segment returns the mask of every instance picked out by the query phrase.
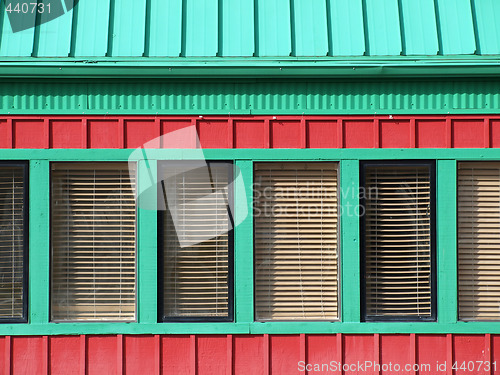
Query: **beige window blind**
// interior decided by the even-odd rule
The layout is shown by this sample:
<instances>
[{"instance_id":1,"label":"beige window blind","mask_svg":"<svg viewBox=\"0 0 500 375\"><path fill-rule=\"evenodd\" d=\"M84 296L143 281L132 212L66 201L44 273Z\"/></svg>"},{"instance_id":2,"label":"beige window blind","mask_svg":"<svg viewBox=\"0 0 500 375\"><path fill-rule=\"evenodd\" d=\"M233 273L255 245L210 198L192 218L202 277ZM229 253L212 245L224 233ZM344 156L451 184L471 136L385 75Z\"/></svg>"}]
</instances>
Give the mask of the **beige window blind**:
<instances>
[{"instance_id":1,"label":"beige window blind","mask_svg":"<svg viewBox=\"0 0 500 375\"><path fill-rule=\"evenodd\" d=\"M256 163L254 174L255 298L256 320L334 320L338 318L338 197L338 168L336 163L313 162L309 163Z\"/></svg>"},{"instance_id":2,"label":"beige window blind","mask_svg":"<svg viewBox=\"0 0 500 375\"><path fill-rule=\"evenodd\" d=\"M24 314L23 302L24 244L24 204L25 185L24 178L24 168L20 166L0 166L0 319L15 318L22 318Z\"/></svg>"},{"instance_id":3,"label":"beige window blind","mask_svg":"<svg viewBox=\"0 0 500 375\"><path fill-rule=\"evenodd\" d=\"M431 229L432 222L431 217L431 176L429 166L409 165L392 165L384 166L367 164L364 169L365 187L364 191L366 212L365 217L365 293L366 319L374 319L388 317L428 318L432 317L432 291L431 272L432 268Z\"/></svg>"},{"instance_id":4,"label":"beige window blind","mask_svg":"<svg viewBox=\"0 0 500 375\"><path fill-rule=\"evenodd\" d=\"M229 273L232 244L230 218L228 211L229 196L228 185L232 171L232 164L224 163L211 163L207 166L198 168L190 162L164 162L160 168L162 198L167 204L167 210L162 212L163 222L163 314L164 320L180 318L185 319L230 319L231 311L230 303L231 283Z\"/></svg>"},{"instance_id":5,"label":"beige window blind","mask_svg":"<svg viewBox=\"0 0 500 375\"><path fill-rule=\"evenodd\" d=\"M458 270L459 292L459 319L464 320L500 320L500 162L460 162L458 166Z\"/></svg>"},{"instance_id":6,"label":"beige window blind","mask_svg":"<svg viewBox=\"0 0 500 375\"><path fill-rule=\"evenodd\" d=\"M52 204L51 221L52 243L51 286L51 318L56 321L101 320L122 320L131 321L135 319L136 303L136 208L133 190L135 182L135 173L130 176L127 163L53 163L52 168Z\"/></svg>"}]
</instances>

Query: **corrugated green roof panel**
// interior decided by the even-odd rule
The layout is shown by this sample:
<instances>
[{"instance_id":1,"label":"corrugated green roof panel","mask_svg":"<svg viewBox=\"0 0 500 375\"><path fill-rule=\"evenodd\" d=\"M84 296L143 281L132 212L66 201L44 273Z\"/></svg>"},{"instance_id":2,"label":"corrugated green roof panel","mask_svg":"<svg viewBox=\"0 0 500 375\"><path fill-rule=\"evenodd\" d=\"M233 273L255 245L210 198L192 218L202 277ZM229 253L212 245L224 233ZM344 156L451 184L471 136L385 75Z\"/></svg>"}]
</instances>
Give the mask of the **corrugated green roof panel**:
<instances>
[{"instance_id":1,"label":"corrugated green roof panel","mask_svg":"<svg viewBox=\"0 0 500 375\"><path fill-rule=\"evenodd\" d=\"M79 2L73 11L76 15L73 19L73 38L72 55L77 56L93 57L96 56L102 57L106 56L108 45L109 17L110 0L85 0Z\"/></svg>"},{"instance_id":2,"label":"corrugated green roof panel","mask_svg":"<svg viewBox=\"0 0 500 375\"><path fill-rule=\"evenodd\" d=\"M401 9L400 10L400 15L402 18L403 40L403 53L406 55L436 55L439 50L439 46L437 36L437 30L435 9L433 0L400 0Z\"/></svg>"},{"instance_id":3,"label":"corrugated green roof panel","mask_svg":"<svg viewBox=\"0 0 500 375\"><path fill-rule=\"evenodd\" d=\"M291 29L290 4L290 0L257 0L257 52L257 56L288 56L292 54L291 43Z\"/></svg>"},{"instance_id":4,"label":"corrugated green roof panel","mask_svg":"<svg viewBox=\"0 0 500 375\"><path fill-rule=\"evenodd\" d=\"M153 57L162 57L160 56L176 57L180 56L182 45L182 3L176 0L151 0L151 7L148 15L149 19L149 28L146 41L146 55Z\"/></svg>"},{"instance_id":5,"label":"corrugated green roof panel","mask_svg":"<svg viewBox=\"0 0 500 375\"><path fill-rule=\"evenodd\" d=\"M500 1L495 0L135 0L80 0L73 10L58 18L25 31L13 33L3 3L1 13L0 57L69 57L74 57L77 62L80 58L149 57L217 57L221 58L244 57L304 57L387 56L394 57L407 56L466 55L477 54L500 55L500 28L497 24L500 17Z\"/></svg>"},{"instance_id":6,"label":"corrugated green roof panel","mask_svg":"<svg viewBox=\"0 0 500 375\"><path fill-rule=\"evenodd\" d=\"M244 0L222 0L222 18L220 22L222 26L222 34L219 40L219 53L223 56L229 56L233 57L242 56L253 56L255 50L254 37L254 24L253 20L254 8L254 3Z\"/></svg>"},{"instance_id":7,"label":"corrugated green roof panel","mask_svg":"<svg viewBox=\"0 0 500 375\"><path fill-rule=\"evenodd\" d=\"M474 54L476 50L475 37L473 23L472 12L470 0L436 0L438 15L438 20L439 34L441 37L441 53L446 55L451 54Z\"/></svg>"},{"instance_id":8,"label":"corrugated green roof panel","mask_svg":"<svg viewBox=\"0 0 500 375\"><path fill-rule=\"evenodd\" d=\"M367 32L368 37L367 44L367 50L370 55L400 55L402 50L401 37L401 33L399 19L398 0L365 0L365 8Z\"/></svg>"},{"instance_id":9,"label":"corrugated green roof panel","mask_svg":"<svg viewBox=\"0 0 500 375\"><path fill-rule=\"evenodd\" d=\"M185 31L185 40L186 46L184 55L190 57L198 57L203 56L212 57L217 55L218 51L218 0L186 0L186 11L184 15L186 24Z\"/></svg>"},{"instance_id":10,"label":"corrugated green roof panel","mask_svg":"<svg viewBox=\"0 0 500 375\"><path fill-rule=\"evenodd\" d=\"M476 40L478 41L477 52L481 54L498 54L500 50L500 1L496 0L473 0L473 11L475 16L477 28L477 35Z\"/></svg>"},{"instance_id":11,"label":"corrugated green roof panel","mask_svg":"<svg viewBox=\"0 0 500 375\"><path fill-rule=\"evenodd\" d=\"M326 56L328 52L327 12L326 7L326 1L308 0L295 0L292 2L293 8L294 25L293 34L293 54L297 56Z\"/></svg>"},{"instance_id":12,"label":"corrugated green roof panel","mask_svg":"<svg viewBox=\"0 0 500 375\"><path fill-rule=\"evenodd\" d=\"M327 5L329 9L329 26L330 47L329 56L347 56L364 55L365 51L365 40L363 14L362 0L327 0Z\"/></svg>"}]
</instances>

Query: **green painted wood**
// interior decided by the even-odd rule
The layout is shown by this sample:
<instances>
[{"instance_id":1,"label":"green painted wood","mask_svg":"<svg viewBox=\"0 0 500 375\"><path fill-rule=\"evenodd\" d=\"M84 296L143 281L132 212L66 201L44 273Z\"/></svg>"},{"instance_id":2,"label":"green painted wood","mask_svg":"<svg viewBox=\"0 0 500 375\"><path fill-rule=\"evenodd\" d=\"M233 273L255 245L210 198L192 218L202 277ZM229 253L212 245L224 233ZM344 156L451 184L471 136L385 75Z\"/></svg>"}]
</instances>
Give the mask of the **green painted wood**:
<instances>
[{"instance_id":1,"label":"green painted wood","mask_svg":"<svg viewBox=\"0 0 500 375\"><path fill-rule=\"evenodd\" d=\"M28 312L29 321L32 325L41 324L47 324L49 321L49 301L50 279L49 263L50 261L50 165L48 160L35 159L31 159L29 170L29 260Z\"/></svg>"},{"instance_id":2,"label":"green painted wood","mask_svg":"<svg viewBox=\"0 0 500 375\"><path fill-rule=\"evenodd\" d=\"M457 319L458 304L457 289L458 282L457 273L457 180L457 165L456 160L438 160L436 170L437 213L436 218L437 246L437 295L438 321L441 323L455 323Z\"/></svg>"},{"instance_id":3,"label":"green painted wood","mask_svg":"<svg viewBox=\"0 0 500 375\"><path fill-rule=\"evenodd\" d=\"M418 1L406 0L400 0L400 14L402 22L404 55L436 55L439 50L434 0L422 0Z\"/></svg>"},{"instance_id":4,"label":"green painted wood","mask_svg":"<svg viewBox=\"0 0 500 375\"><path fill-rule=\"evenodd\" d=\"M219 21L222 32L219 36L219 51L222 56L236 57L237 56L253 56L255 49L255 38L254 21L253 17L254 13L254 2L246 0L222 0L222 20Z\"/></svg>"},{"instance_id":5,"label":"green painted wood","mask_svg":"<svg viewBox=\"0 0 500 375\"><path fill-rule=\"evenodd\" d=\"M14 33L10 24L5 8L5 3L3 0L0 4L1 33L0 38L0 56L8 57L19 56L31 56L33 51L34 35L34 28L32 28L19 32ZM35 24L35 13L30 17L33 27Z\"/></svg>"},{"instance_id":6,"label":"green painted wood","mask_svg":"<svg viewBox=\"0 0 500 375\"><path fill-rule=\"evenodd\" d=\"M112 24L110 29L112 32L108 39L108 56L118 57L121 56L143 56L145 49L145 30L146 0L136 0L124 3L119 0L110 0L114 6L111 13L110 20Z\"/></svg>"},{"instance_id":7,"label":"green painted wood","mask_svg":"<svg viewBox=\"0 0 500 375\"><path fill-rule=\"evenodd\" d=\"M365 23L367 35L366 41L367 47L367 54L372 55L400 55L402 51L401 34L399 19L399 12L397 0L369 0L364 2L365 6L364 10L366 18Z\"/></svg>"},{"instance_id":8,"label":"green painted wood","mask_svg":"<svg viewBox=\"0 0 500 375\"><path fill-rule=\"evenodd\" d=\"M244 183L245 191L240 190L237 185L234 193L235 209L235 223L241 222L234 228L234 247L235 251L234 258L235 262L234 269L234 289L235 323L250 322L254 321L254 290L253 265L254 261L253 234L253 201L251 192L253 191L253 162L248 160L237 160L235 166L235 177L240 173ZM247 214L246 218L241 216Z\"/></svg>"},{"instance_id":9,"label":"green painted wood","mask_svg":"<svg viewBox=\"0 0 500 375\"><path fill-rule=\"evenodd\" d=\"M472 16L471 4L470 0L458 0L454 1L444 0L436 0L436 6L438 22L438 28L441 46L440 53L445 55L462 54L474 54L476 50L476 46Z\"/></svg>"},{"instance_id":10,"label":"green painted wood","mask_svg":"<svg viewBox=\"0 0 500 375\"><path fill-rule=\"evenodd\" d=\"M188 57L195 56L202 56L213 57L217 55L218 51L218 35L219 31L218 24L218 0L186 0L186 11L184 14L185 30L185 50L183 55Z\"/></svg>"},{"instance_id":11,"label":"green painted wood","mask_svg":"<svg viewBox=\"0 0 500 375\"><path fill-rule=\"evenodd\" d=\"M304 160L373 160L382 159L451 160L500 160L500 148L493 148L467 149L463 148L451 149L433 148L411 149L371 149L203 149L203 155L208 160L241 160L269 161ZM0 149L0 160L38 160L63 161L127 161L135 149ZM148 149L148 158L155 160L199 160L200 154L200 149ZM130 160L137 161L133 156Z\"/></svg>"},{"instance_id":12,"label":"green painted wood","mask_svg":"<svg viewBox=\"0 0 500 375\"><path fill-rule=\"evenodd\" d=\"M500 18L500 2L496 0L472 0L472 7L475 24L474 24L476 36L477 49L477 53L484 54L500 54L500 27L498 27L498 21Z\"/></svg>"},{"instance_id":13,"label":"green painted wood","mask_svg":"<svg viewBox=\"0 0 500 375\"><path fill-rule=\"evenodd\" d=\"M147 56L154 57L166 56L173 57L178 57L181 53L182 31L182 2L178 0L151 0L151 6L149 22L148 21L149 33L146 38L147 52Z\"/></svg>"},{"instance_id":14,"label":"green painted wood","mask_svg":"<svg viewBox=\"0 0 500 375\"><path fill-rule=\"evenodd\" d=\"M76 16L74 20L73 51L73 56L86 57L98 56L102 57L106 56L108 45L109 17L110 0L85 0L79 1L73 11Z\"/></svg>"},{"instance_id":15,"label":"green painted wood","mask_svg":"<svg viewBox=\"0 0 500 375\"><path fill-rule=\"evenodd\" d=\"M257 12L257 16L256 20L258 31L257 36L256 56L289 56L292 52L292 47L290 17L290 0L256 0Z\"/></svg>"},{"instance_id":16,"label":"green painted wood","mask_svg":"<svg viewBox=\"0 0 500 375\"><path fill-rule=\"evenodd\" d=\"M363 13L362 0L327 0L327 4L329 20L329 29L330 47L329 56L347 56L362 55L366 52L365 45L365 27L363 19Z\"/></svg>"},{"instance_id":17,"label":"green painted wood","mask_svg":"<svg viewBox=\"0 0 500 375\"><path fill-rule=\"evenodd\" d=\"M33 52L36 57L47 57L68 56L70 53L70 45L72 33L73 12L72 10L48 22L42 23L37 27L38 37L36 41ZM49 13L45 13L40 17L43 22L43 17Z\"/></svg>"},{"instance_id":18,"label":"green painted wood","mask_svg":"<svg viewBox=\"0 0 500 375\"><path fill-rule=\"evenodd\" d=\"M340 274L341 300L341 320L346 323L359 322L361 317L360 272L360 226L359 222L360 218L359 185L359 160L342 160L340 163L340 211L340 231L341 235L340 239L341 247L340 260L341 270Z\"/></svg>"},{"instance_id":19,"label":"green painted wood","mask_svg":"<svg viewBox=\"0 0 500 375\"><path fill-rule=\"evenodd\" d=\"M327 16L326 1L293 0L293 18L294 32L293 36L294 56L327 56L329 49L328 45Z\"/></svg>"},{"instance_id":20,"label":"green painted wood","mask_svg":"<svg viewBox=\"0 0 500 375\"><path fill-rule=\"evenodd\" d=\"M157 176L157 160L142 160L137 163L137 179L138 183L137 190L138 201L137 214L137 282L138 286L137 293L137 321L140 323L154 323L158 321L158 263L157 259L158 247L157 220L157 211L151 208L157 207L156 203L157 195L150 190L148 194L142 194L152 186L156 186Z\"/></svg>"}]
</instances>

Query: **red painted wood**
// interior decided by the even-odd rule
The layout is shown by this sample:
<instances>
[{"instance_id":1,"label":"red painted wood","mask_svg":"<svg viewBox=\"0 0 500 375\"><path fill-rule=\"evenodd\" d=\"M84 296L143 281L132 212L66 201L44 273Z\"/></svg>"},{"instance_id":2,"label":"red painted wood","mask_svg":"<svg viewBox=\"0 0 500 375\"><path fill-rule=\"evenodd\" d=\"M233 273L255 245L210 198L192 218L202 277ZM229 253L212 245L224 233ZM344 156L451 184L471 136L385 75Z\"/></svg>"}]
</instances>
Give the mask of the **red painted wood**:
<instances>
[{"instance_id":1,"label":"red painted wood","mask_svg":"<svg viewBox=\"0 0 500 375\"><path fill-rule=\"evenodd\" d=\"M384 365L388 365L388 368L382 367L381 375L386 375L395 373L403 375L403 374L408 375L412 374L411 368L407 369L407 364L413 364L411 352L411 342L410 335L380 335L380 363Z\"/></svg>"},{"instance_id":2,"label":"red painted wood","mask_svg":"<svg viewBox=\"0 0 500 375\"><path fill-rule=\"evenodd\" d=\"M197 338L197 375L225 374L227 371L227 340L225 336L211 336L199 335Z\"/></svg>"},{"instance_id":3,"label":"red painted wood","mask_svg":"<svg viewBox=\"0 0 500 375\"><path fill-rule=\"evenodd\" d=\"M88 120L87 124L89 133L88 140L88 148L123 148L123 138L120 137L124 129L120 129L120 123L117 118L114 120Z\"/></svg>"},{"instance_id":4,"label":"red painted wood","mask_svg":"<svg viewBox=\"0 0 500 375\"><path fill-rule=\"evenodd\" d=\"M387 148L500 147L500 116L429 116L349 116L281 116L277 117L261 116L205 116L201 118L192 116L24 116L0 117L0 148L135 148L152 141L147 147L184 148L269 148L378 148ZM157 139L158 135L164 135L161 146Z\"/></svg>"},{"instance_id":5,"label":"red painted wood","mask_svg":"<svg viewBox=\"0 0 500 375\"><path fill-rule=\"evenodd\" d=\"M46 125L44 119L31 119L21 120L15 119L13 122L13 138L14 148L38 148L43 149L49 147L46 137Z\"/></svg>"},{"instance_id":6,"label":"red painted wood","mask_svg":"<svg viewBox=\"0 0 500 375\"><path fill-rule=\"evenodd\" d=\"M408 148L412 147L412 139L410 121L408 120L401 121L395 120L382 120L379 122L380 136L380 147L385 148Z\"/></svg>"},{"instance_id":7,"label":"red painted wood","mask_svg":"<svg viewBox=\"0 0 500 375\"><path fill-rule=\"evenodd\" d=\"M338 148L342 147L341 142L341 137L339 137L338 127L339 126L336 120L328 121L322 121L310 120L306 122L307 132L307 148Z\"/></svg>"},{"instance_id":8,"label":"red painted wood","mask_svg":"<svg viewBox=\"0 0 500 375\"><path fill-rule=\"evenodd\" d=\"M44 338L39 336L37 337L25 336L27 337L12 337L11 342L11 368L12 374L47 374L46 359L43 358L44 352Z\"/></svg>"},{"instance_id":9,"label":"red painted wood","mask_svg":"<svg viewBox=\"0 0 500 375\"><path fill-rule=\"evenodd\" d=\"M343 144L345 148L371 148L375 147L375 138L374 125L372 120L345 120L343 124L344 126L343 132L344 138Z\"/></svg>"},{"instance_id":10,"label":"red painted wood","mask_svg":"<svg viewBox=\"0 0 500 375\"><path fill-rule=\"evenodd\" d=\"M88 375L113 374L117 373L117 337L109 335L110 336L87 336L87 356L86 363Z\"/></svg>"},{"instance_id":11,"label":"red painted wood","mask_svg":"<svg viewBox=\"0 0 500 375\"><path fill-rule=\"evenodd\" d=\"M492 364L495 360L498 362L495 369L492 365L491 374L496 375L500 375L500 336L498 335L491 335L491 358L490 360Z\"/></svg>"},{"instance_id":12,"label":"red painted wood","mask_svg":"<svg viewBox=\"0 0 500 375\"><path fill-rule=\"evenodd\" d=\"M124 364L125 374L155 374L156 367L155 358L155 337L152 335L145 336L139 335L141 336L126 335L124 338ZM146 357L148 360L144 361Z\"/></svg>"},{"instance_id":13,"label":"red painted wood","mask_svg":"<svg viewBox=\"0 0 500 375\"><path fill-rule=\"evenodd\" d=\"M7 119L4 119L0 120L0 148L12 148L12 122Z\"/></svg>"},{"instance_id":14,"label":"red painted wood","mask_svg":"<svg viewBox=\"0 0 500 375\"><path fill-rule=\"evenodd\" d=\"M344 335L343 346L343 366L347 366L343 374L350 375L358 374L357 362L365 363L367 361L373 363L379 360L375 356L374 335ZM367 369L363 368L365 374L371 375L376 374L372 368Z\"/></svg>"},{"instance_id":15,"label":"red painted wood","mask_svg":"<svg viewBox=\"0 0 500 375\"><path fill-rule=\"evenodd\" d=\"M446 122L443 118L442 120L416 120L415 126L416 128L416 135L415 142L417 148L447 148L447 131Z\"/></svg>"},{"instance_id":16,"label":"red painted wood","mask_svg":"<svg viewBox=\"0 0 500 375\"><path fill-rule=\"evenodd\" d=\"M50 142L50 148L86 148L86 132L83 131L84 129L83 121L79 120L75 120L50 120L49 126Z\"/></svg>"},{"instance_id":17,"label":"red painted wood","mask_svg":"<svg viewBox=\"0 0 500 375\"><path fill-rule=\"evenodd\" d=\"M318 369L321 371L314 371L314 367L312 373L335 373L329 370L334 370L335 366L340 367L340 358L338 358L338 342L337 335L307 335L306 340L306 346L307 354L306 352L307 363L312 364L319 364ZM331 364L332 360L335 364Z\"/></svg>"},{"instance_id":18,"label":"red painted wood","mask_svg":"<svg viewBox=\"0 0 500 375\"><path fill-rule=\"evenodd\" d=\"M137 148L142 146L147 143L147 148L160 148L159 140L160 133L154 120L147 120L143 121L137 120L124 120L125 148Z\"/></svg>"},{"instance_id":19,"label":"red painted wood","mask_svg":"<svg viewBox=\"0 0 500 375\"><path fill-rule=\"evenodd\" d=\"M232 148L232 132L229 127L229 123L227 120L223 121L207 120L198 120L197 125L198 135L201 148Z\"/></svg>"},{"instance_id":20,"label":"red painted wood","mask_svg":"<svg viewBox=\"0 0 500 375\"><path fill-rule=\"evenodd\" d=\"M452 120L452 144L454 148L480 148L484 147L485 143L485 126L484 121L478 120Z\"/></svg>"},{"instance_id":21,"label":"red painted wood","mask_svg":"<svg viewBox=\"0 0 500 375\"><path fill-rule=\"evenodd\" d=\"M268 124L263 120L259 121L233 120L234 127L235 141L235 148L269 148L269 131Z\"/></svg>"},{"instance_id":22,"label":"red painted wood","mask_svg":"<svg viewBox=\"0 0 500 375\"><path fill-rule=\"evenodd\" d=\"M195 123L190 119L185 120L175 120L161 121L161 129L162 141L160 146L163 148L197 148L197 136Z\"/></svg>"},{"instance_id":23,"label":"red painted wood","mask_svg":"<svg viewBox=\"0 0 500 375\"><path fill-rule=\"evenodd\" d=\"M454 361L456 361L458 369L453 373L457 375L468 374L479 374L484 375L485 373L484 368L478 369L478 365L475 361L484 361L488 359L485 358L484 343L484 335L454 335L453 339L454 351ZM465 370L460 368L464 364Z\"/></svg>"},{"instance_id":24,"label":"red painted wood","mask_svg":"<svg viewBox=\"0 0 500 375\"><path fill-rule=\"evenodd\" d=\"M270 345L271 361L270 366L271 370L271 374L299 374L298 367L298 363L300 360L300 335L270 335Z\"/></svg>"},{"instance_id":25,"label":"red painted wood","mask_svg":"<svg viewBox=\"0 0 500 375\"><path fill-rule=\"evenodd\" d=\"M190 350L191 343L189 335L173 335L169 336L161 336L161 374L184 374L188 375L193 373L191 371L192 365L192 360Z\"/></svg>"},{"instance_id":26,"label":"red painted wood","mask_svg":"<svg viewBox=\"0 0 500 375\"><path fill-rule=\"evenodd\" d=\"M233 335L234 345L233 352L234 358L233 362L234 370L234 374L260 375L266 373L265 362L264 358L266 355L263 344L264 339L263 336L249 335Z\"/></svg>"},{"instance_id":27,"label":"red painted wood","mask_svg":"<svg viewBox=\"0 0 500 375\"><path fill-rule=\"evenodd\" d=\"M49 355L50 362L49 366L51 375L80 374L80 360L81 362L80 353L80 336L55 336L49 338L50 357Z\"/></svg>"},{"instance_id":28,"label":"red painted wood","mask_svg":"<svg viewBox=\"0 0 500 375\"><path fill-rule=\"evenodd\" d=\"M271 132L271 148L304 148L303 139L303 129L302 125L300 121L279 120L275 120L270 122Z\"/></svg>"},{"instance_id":29,"label":"red painted wood","mask_svg":"<svg viewBox=\"0 0 500 375\"><path fill-rule=\"evenodd\" d=\"M436 373L436 365L443 365L447 359L446 335L416 335L416 352L417 350L416 359L420 367L419 371L419 375L432 375ZM425 366L430 365L430 369ZM446 372L440 372L444 374Z\"/></svg>"}]
</instances>

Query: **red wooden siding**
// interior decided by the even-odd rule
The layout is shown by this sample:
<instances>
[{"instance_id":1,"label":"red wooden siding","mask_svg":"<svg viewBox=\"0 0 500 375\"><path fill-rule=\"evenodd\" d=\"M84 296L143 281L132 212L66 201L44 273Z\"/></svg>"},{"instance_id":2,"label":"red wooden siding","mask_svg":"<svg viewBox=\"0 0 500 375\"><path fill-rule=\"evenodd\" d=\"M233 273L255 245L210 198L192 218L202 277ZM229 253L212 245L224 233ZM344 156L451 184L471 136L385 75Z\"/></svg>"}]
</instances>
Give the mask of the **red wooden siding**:
<instances>
[{"instance_id":1,"label":"red wooden siding","mask_svg":"<svg viewBox=\"0 0 500 375\"><path fill-rule=\"evenodd\" d=\"M297 334L293 335L136 335L10 337L0 337L0 374L182 374L212 375L217 374L264 374L396 374L421 375L500 374L500 335L427 335L405 334L313 335ZM499 362L488 371L484 368L484 361ZM306 370L306 365L313 366L318 364L324 371ZM456 361L457 370L451 369ZM417 373L415 364L421 367ZM464 363L466 370L460 368Z\"/></svg>"},{"instance_id":2,"label":"red wooden siding","mask_svg":"<svg viewBox=\"0 0 500 375\"><path fill-rule=\"evenodd\" d=\"M149 148L302 148L475 148L500 147L500 116L437 116L330 116L238 116L234 117L206 116L125 116L94 116L80 117L74 116L32 117L28 116L0 117L0 148L136 148L148 142ZM158 136L168 134L159 145ZM199 137L199 145L196 139L196 131Z\"/></svg>"}]
</instances>

